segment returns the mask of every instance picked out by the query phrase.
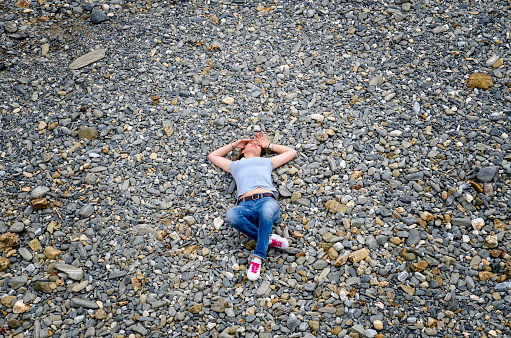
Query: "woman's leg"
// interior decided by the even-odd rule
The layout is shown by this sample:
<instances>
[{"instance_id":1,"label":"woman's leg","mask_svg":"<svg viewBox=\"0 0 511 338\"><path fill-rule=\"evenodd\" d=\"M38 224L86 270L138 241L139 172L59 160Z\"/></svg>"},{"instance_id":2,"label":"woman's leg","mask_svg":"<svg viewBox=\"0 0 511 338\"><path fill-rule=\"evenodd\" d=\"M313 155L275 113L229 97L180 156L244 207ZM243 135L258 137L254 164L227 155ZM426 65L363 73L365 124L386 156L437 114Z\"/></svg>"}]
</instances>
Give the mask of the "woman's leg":
<instances>
[{"instance_id":1,"label":"woman's leg","mask_svg":"<svg viewBox=\"0 0 511 338\"><path fill-rule=\"evenodd\" d=\"M267 197L256 201L256 212L259 220L258 229L257 239L257 243L256 247L254 251L254 255L264 260L267 258L266 253L268 248L269 240L271 234L273 223L277 221L280 216L280 208L276 200L270 197Z\"/></svg>"},{"instance_id":2,"label":"woman's leg","mask_svg":"<svg viewBox=\"0 0 511 338\"><path fill-rule=\"evenodd\" d=\"M236 229L246 235L250 238L257 241L258 237L258 221L256 213L254 209L254 203L250 201L248 202L244 202L237 206L229 210L226 214L226 219L229 224Z\"/></svg>"}]
</instances>

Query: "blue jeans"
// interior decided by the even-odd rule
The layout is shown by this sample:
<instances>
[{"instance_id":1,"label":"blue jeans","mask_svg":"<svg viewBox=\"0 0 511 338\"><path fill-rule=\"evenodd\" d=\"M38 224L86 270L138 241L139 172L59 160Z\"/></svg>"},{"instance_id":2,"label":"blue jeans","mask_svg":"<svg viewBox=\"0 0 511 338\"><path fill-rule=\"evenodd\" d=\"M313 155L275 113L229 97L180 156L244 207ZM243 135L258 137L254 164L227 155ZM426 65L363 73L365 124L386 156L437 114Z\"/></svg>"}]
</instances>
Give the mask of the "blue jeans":
<instances>
[{"instance_id":1,"label":"blue jeans","mask_svg":"<svg viewBox=\"0 0 511 338\"><path fill-rule=\"evenodd\" d=\"M280 208L276 200L270 197L266 197L256 200L243 202L228 211L226 215L227 222L236 229L258 242L254 251L254 255L264 260L268 259L266 255L273 224L280 216Z\"/></svg>"}]
</instances>

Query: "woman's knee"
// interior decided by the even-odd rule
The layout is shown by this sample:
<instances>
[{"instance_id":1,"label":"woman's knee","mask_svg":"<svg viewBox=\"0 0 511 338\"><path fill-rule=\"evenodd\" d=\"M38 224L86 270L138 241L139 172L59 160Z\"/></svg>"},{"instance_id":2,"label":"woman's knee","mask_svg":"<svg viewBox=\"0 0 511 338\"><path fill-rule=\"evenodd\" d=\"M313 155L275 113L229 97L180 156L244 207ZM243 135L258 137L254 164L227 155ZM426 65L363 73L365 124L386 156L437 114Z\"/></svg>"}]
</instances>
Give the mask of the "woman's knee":
<instances>
[{"instance_id":1,"label":"woman's knee","mask_svg":"<svg viewBox=\"0 0 511 338\"><path fill-rule=\"evenodd\" d=\"M235 209L237 208L232 208L228 210L226 214L226 219L228 223L232 225L237 223L238 219L239 219L238 214Z\"/></svg>"},{"instance_id":2,"label":"woman's knee","mask_svg":"<svg viewBox=\"0 0 511 338\"><path fill-rule=\"evenodd\" d=\"M267 202L263 205L262 212L262 216L266 219L270 219L274 221L277 220L280 215L280 208L278 204L275 200L271 200Z\"/></svg>"}]
</instances>

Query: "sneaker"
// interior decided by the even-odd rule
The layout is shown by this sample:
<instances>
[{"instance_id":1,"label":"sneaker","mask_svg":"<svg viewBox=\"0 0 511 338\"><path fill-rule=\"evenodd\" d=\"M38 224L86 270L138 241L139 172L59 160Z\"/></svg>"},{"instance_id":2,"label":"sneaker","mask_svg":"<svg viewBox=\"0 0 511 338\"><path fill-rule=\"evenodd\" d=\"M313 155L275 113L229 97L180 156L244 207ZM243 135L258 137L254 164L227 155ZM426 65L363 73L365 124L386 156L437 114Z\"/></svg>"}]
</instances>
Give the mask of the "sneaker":
<instances>
[{"instance_id":1,"label":"sneaker","mask_svg":"<svg viewBox=\"0 0 511 338\"><path fill-rule=\"evenodd\" d=\"M275 234L272 234L270 237L269 247L278 248L276 249L284 250L288 250L289 246L289 243L287 239L283 237L279 236Z\"/></svg>"},{"instance_id":2,"label":"sneaker","mask_svg":"<svg viewBox=\"0 0 511 338\"><path fill-rule=\"evenodd\" d=\"M260 278L261 266L262 261L258 258L254 258L250 264L247 273L247 278L252 281L255 281L259 279Z\"/></svg>"}]
</instances>

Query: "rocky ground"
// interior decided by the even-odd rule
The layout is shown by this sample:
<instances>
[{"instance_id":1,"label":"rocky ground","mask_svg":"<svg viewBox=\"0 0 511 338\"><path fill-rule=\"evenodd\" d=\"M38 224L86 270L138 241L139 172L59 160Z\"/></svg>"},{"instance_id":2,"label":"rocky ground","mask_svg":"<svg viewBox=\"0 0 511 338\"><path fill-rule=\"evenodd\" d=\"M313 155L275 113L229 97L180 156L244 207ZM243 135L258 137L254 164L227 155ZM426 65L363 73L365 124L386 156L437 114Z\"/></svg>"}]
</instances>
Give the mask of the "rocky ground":
<instances>
[{"instance_id":1,"label":"rocky ground","mask_svg":"<svg viewBox=\"0 0 511 338\"><path fill-rule=\"evenodd\" d=\"M417 337L503 337L511 335L511 190L511 55L510 1L269 1L229 0L70 2L56 0L0 1L0 261L1 335L8 337L313 337ZM275 171L274 182L279 191L282 216L274 230L292 241L290 253L271 250L260 281L248 282L244 274L254 244L224 223L225 212L235 204L234 180L207 162L208 151L261 129L275 142L295 147L298 158Z\"/></svg>"}]
</instances>

